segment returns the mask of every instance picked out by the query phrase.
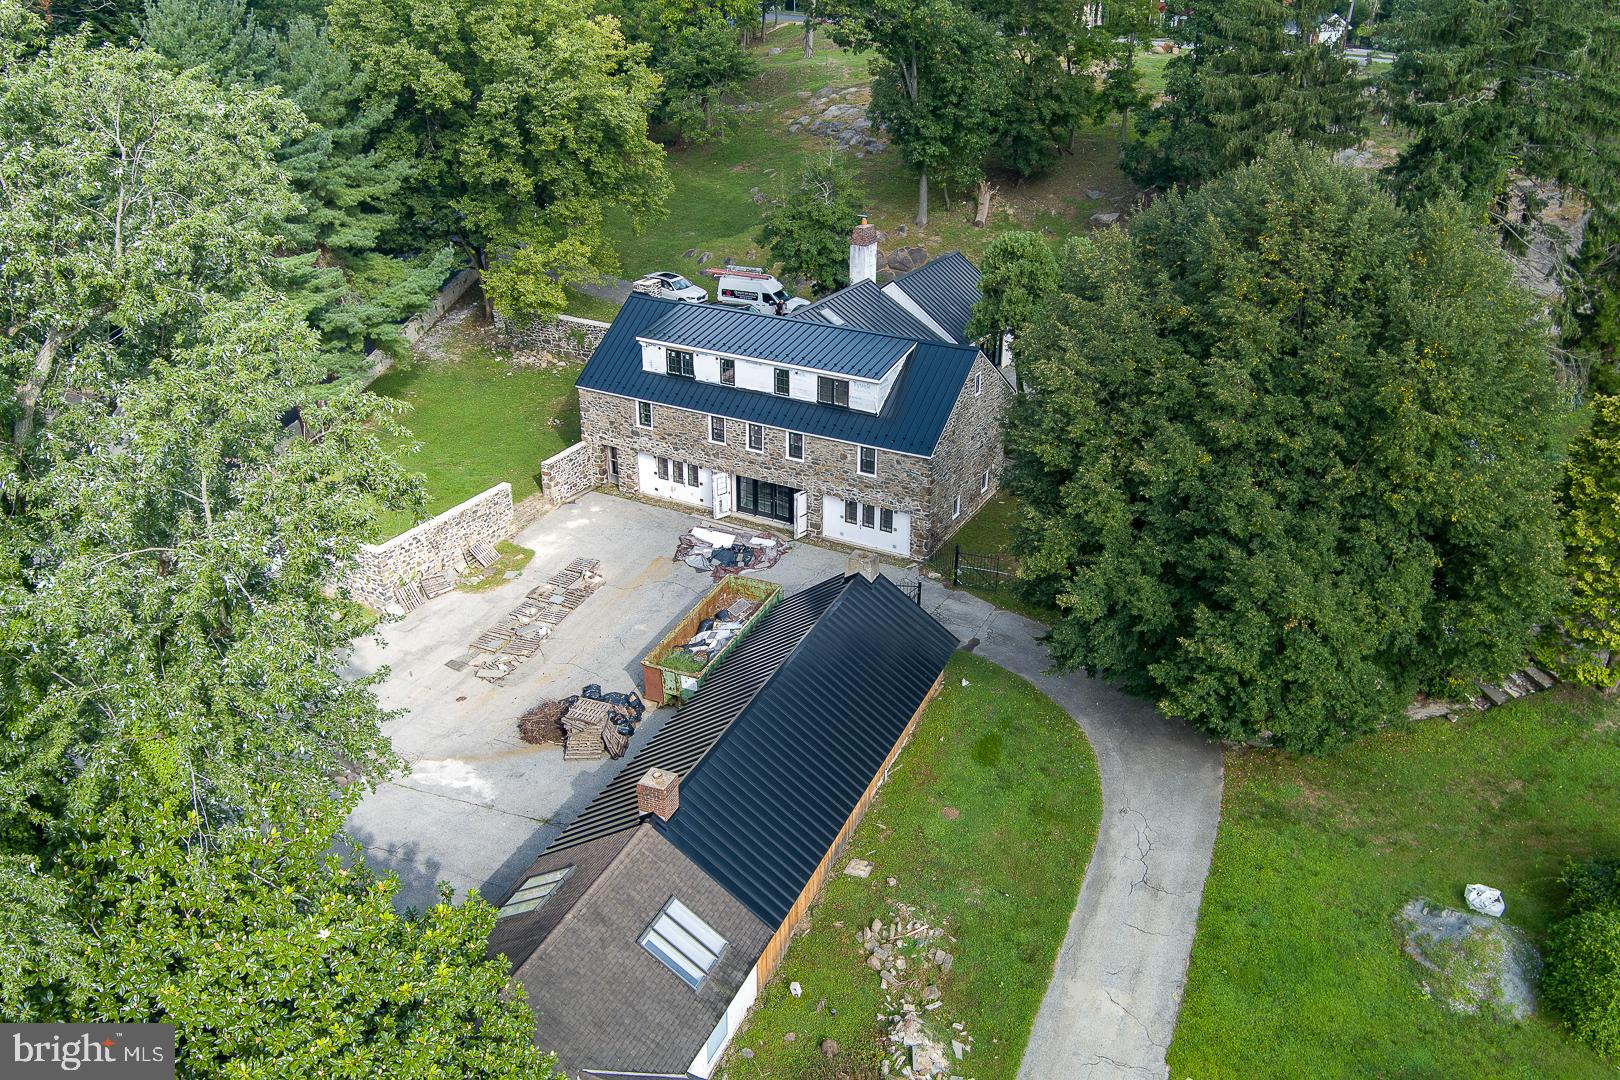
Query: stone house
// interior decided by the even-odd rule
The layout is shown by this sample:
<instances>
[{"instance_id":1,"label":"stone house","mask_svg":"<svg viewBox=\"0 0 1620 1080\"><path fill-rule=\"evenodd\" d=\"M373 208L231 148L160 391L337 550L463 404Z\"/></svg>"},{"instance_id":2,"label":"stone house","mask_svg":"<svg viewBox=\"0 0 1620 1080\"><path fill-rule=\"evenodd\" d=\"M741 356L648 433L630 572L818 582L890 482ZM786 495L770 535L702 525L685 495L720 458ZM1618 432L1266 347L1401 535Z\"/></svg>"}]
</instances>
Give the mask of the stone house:
<instances>
[{"instance_id":1,"label":"stone house","mask_svg":"<svg viewBox=\"0 0 1620 1080\"><path fill-rule=\"evenodd\" d=\"M977 269L958 253L940 257L880 287L876 283L876 230L863 222L851 239L852 284L787 317L631 295L578 378L583 442L592 449L598 478L624 491L705 509L716 517L747 516L858 547L917 560L932 553L995 492L1003 463L1001 419L1015 387L1010 361L999 367L964 336L979 294Z\"/></svg>"}]
</instances>

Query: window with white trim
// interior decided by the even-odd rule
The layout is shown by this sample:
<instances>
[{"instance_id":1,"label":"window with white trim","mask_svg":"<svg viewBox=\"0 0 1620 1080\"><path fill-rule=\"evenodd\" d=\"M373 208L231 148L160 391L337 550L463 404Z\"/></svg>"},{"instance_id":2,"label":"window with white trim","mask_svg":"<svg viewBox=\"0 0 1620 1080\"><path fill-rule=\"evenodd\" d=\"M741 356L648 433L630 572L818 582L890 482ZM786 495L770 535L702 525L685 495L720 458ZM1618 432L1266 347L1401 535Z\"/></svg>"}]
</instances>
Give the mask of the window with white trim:
<instances>
[{"instance_id":1,"label":"window with white trim","mask_svg":"<svg viewBox=\"0 0 1620 1080\"><path fill-rule=\"evenodd\" d=\"M983 493L989 491L990 481L990 470L986 469L982 474L981 479L980 492Z\"/></svg>"},{"instance_id":2,"label":"window with white trim","mask_svg":"<svg viewBox=\"0 0 1620 1080\"><path fill-rule=\"evenodd\" d=\"M871 504L862 504L862 527L870 529L876 527L876 507Z\"/></svg>"},{"instance_id":3,"label":"window with white trim","mask_svg":"<svg viewBox=\"0 0 1620 1080\"><path fill-rule=\"evenodd\" d=\"M756 424L748 424L747 445L749 451L763 453L763 426Z\"/></svg>"},{"instance_id":4,"label":"window with white trim","mask_svg":"<svg viewBox=\"0 0 1620 1080\"><path fill-rule=\"evenodd\" d=\"M497 919L536 909L553 894L573 868L569 866L560 869L537 874L524 882L498 911Z\"/></svg>"},{"instance_id":5,"label":"window with white trim","mask_svg":"<svg viewBox=\"0 0 1620 1080\"><path fill-rule=\"evenodd\" d=\"M650 429L653 425L652 414L652 407L650 402L642 401L637 401L637 417L636 424L638 427Z\"/></svg>"},{"instance_id":6,"label":"window with white trim","mask_svg":"<svg viewBox=\"0 0 1620 1080\"><path fill-rule=\"evenodd\" d=\"M667 905L641 937L640 944L691 987L696 990L713 967L726 946L726 940L676 898L671 897Z\"/></svg>"},{"instance_id":7,"label":"window with white trim","mask_svg":"<svg viewBox=\"0 0 1620 1080\"><path fill-rule=\"evenodd\" d=\"M976 397L982 394L983 384L983 377L982 373L975 373L973 384L973 393Z\"/></svg>"},{"instance_id":8,"label":"window with white trim","mask_svg":"<svg viewBox=\"0 0 1620 1080\"><path fill-rule=\"evenodd\" d=\"M688 485L695 487L700 486L700 471L698 466L692 463L687 463L686 468Z\"/></svg>"},{"instance_id":9,"label":"window with white trim","mask_svg":"<svg viewBox=\"0 0 1620 1080\"><path fill-rule=\"evenodd\" d=\"M953 518L959 518L961 514L962 503L961 502L961 498L958 494L954 500L952 516Z\"/></svg>"},{"instance_id":10,"label":"window with white trim","mask_svg":"<svg viewBox=\"0 0 1620 1080\"><path fill-rule=\"evenodd\" d=\"M694 357L692 352L683 350L668 349L666 353L666 371L669 375L688 378L694 378Z\"/></svg>"},{"instance_id":11,"label":"window with white trim","mask_svg":"<svg viewBox=\"0 0 1620 1080\"><path fill-rule=\"evenodd\" d=\"M726 442L724 418L711 415L710 420L709 439L710 443L722 444Z\"/></svg>"},{"instance_id":12,"label":"window with white trim","mask_svg":"<svg viewBox=\"0 0 1620 1080\"><path fill-rule=\"evenodd\" d=\"M719 362L720 366L720 382L725 385L735 385L736 379L736 370L735 359L728 357L721 357Z\"/></svg>"},{"instance_id":13,"label":"window with white trim","mask_svg":"<svg viewBox=\"0 0 1620 1080\"><path fill-rule=\"evenodd\" d=\"M705 1045L705 1056L708 1061L713 1062L729 1034L729 1012L723 1013Z\"/></svg>"},{"instance_id":14,"label":"window with white trim","mask_svg":"<svg viewBox=\"0 0 1620 1080\"><path fill-rule=\"evenodd\" d=\"M895 531L894 510L887 508L883 508L880 512L880 530L886 533L892 533Z\"/></svg>"},{"instance_id":15,"label":"window with white trim","mask_svg":"<svg viewBox=\"0 0 1620 1080\"><path fill-rule=\"evenodd\" d=\"M858 463L857 470L859 474L871 476L876 475L876 451L874 447L860 446L858 450Z\"/></svg>"},{"instance_id":16,"label":"window with white trim","mask_svg":"<svg viewBox=\"0 0 1620 1080\"><path fill-rule=\"evenodd\" d=\"M803 437L799 432L786 432L785 441L785 455L787 459L800 461L804 460Z\"/></svg>"},{"instance_id":17,"label":"window with white trim","mask_svg":"<svg viewBox=\"0 0 1620 1080\"><path fill-rule=\"evenodd\" d=\"M777 396L790 396L791 376L789 370L785 368L776 368L774 372L774 391Z\"/></svg>"},{"instance_id":18,"label":"window with white trim","mask_svg":"<svg viewBox=\"0 0 1620 1080\"><path fill-rule=\"evenodd\" d=\"M661 457L656 459L656 468L659 479L666 480L670 479L669 459Z\"/></svg>"}]
</instances>

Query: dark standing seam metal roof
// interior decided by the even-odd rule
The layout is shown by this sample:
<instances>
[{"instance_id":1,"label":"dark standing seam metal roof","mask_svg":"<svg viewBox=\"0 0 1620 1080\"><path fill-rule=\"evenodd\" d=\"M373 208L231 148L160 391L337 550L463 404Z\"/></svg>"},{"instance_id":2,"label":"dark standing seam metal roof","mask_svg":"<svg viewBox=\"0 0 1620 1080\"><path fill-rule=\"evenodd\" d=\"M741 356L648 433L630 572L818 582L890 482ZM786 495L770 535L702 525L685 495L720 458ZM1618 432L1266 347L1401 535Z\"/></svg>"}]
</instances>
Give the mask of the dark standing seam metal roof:
<instances>
[{"instance_id":1,"label":"dark standing seam metal roof","mask_svg":"<svg viewBox=\"0 0 1620 1080\"><path fill-rule=\"evenodd\" d=\"M770 927L781 924L957 647L956 637L887 579L843 578L838 597L748 702L690 774L680 779L680 807L668 822L653 821L658 831ZM731 702L706 703L707 683L691 707L725 713Z\"/></svg>"},{"instance_id":2,"label":"dark standing seam metal roof","mask_svg":"<svg viewBox=\"0 0 1620 1080\"><path fill-rule=\"evenodd\" d=\"M836 291L795 313L792 318L825 322L899 336L918 341L937 341L940 336L883 292L873 281L861 281Z\"/></svg>"},{"instance_id":3,"label":"dark standing seam metal roof","mask_svg":"<svg viewBox=\"0 0 1620 1080\"><path fill-rule=\"evenodd\" d=\"M912 349L914 339L866 334L849 334L823 323L802 321L727 308L680 304L643 330L642 337L699 350L722 352L750 358L800 366L858 378L879 380Z\"/></svg>"},{"instance_id":4,"label":"dark standing seam metal roof","mask_svg":"<svg viewBox=\"0 0 1620 1080\"><path fill-rule=\"evenodd\" d=\"M967 328L974 306L982 296L979 285L980 275L978 269L957 251L933 259L925 264L898 277L893 282L937 323L958 341L965 341Z\"/></svg>"},{"instance_id":5,"label":"dark standing seam metal roof","mask_svg":"<svg viewBox=\"0 0 1620 1080\"><path fill-rule=\"evenodd\" d=\"M930 457L964 386L978 351L973 347L935 341L917 343L881 413L877 415L643 370L638 335L678 306L695 319L770 319L779 324L860 337L876 336L864 331L833 327L820 328L791 319L753 315L705 305L689 305L632 293L579 376L577 387L908 454Z\"/></svg>"},{"instance_id":6,"label":"dark standing seam metal roof","mask_svg":"<svg viewBox=\"0 0 1620 1080\"><path fill-rule=\"evenodd\" d=\"M552 853L635 827L639 822L635 792L636 783L650 768L659 767L685 778L843 591L843 579L834 577L780 600L727 654L721 664L705 678L699 692L624 767L549 846L541 861Z\"/></svg>"}]
</instances>

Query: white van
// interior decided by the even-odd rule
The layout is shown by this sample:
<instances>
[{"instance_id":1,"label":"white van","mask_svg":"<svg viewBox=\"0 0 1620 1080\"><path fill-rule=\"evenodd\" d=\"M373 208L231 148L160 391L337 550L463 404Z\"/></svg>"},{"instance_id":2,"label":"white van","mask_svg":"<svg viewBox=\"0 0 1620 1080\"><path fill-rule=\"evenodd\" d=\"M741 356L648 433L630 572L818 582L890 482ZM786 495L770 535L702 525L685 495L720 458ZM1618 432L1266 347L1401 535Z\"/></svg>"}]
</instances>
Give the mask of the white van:
<instances>
[{"instance_id":1,"label":"white van","mask_svg":"<svg viewBox=\"0 0 1620 1080\"><path fill-rule=\"evenodd\" d=\"M791 295L774 275L756 267L729 266L708 269L704 272L718 281L716 303L745 309L764 314L787 314L809 305L809 301Z\"/></svg>"}]
</instances>

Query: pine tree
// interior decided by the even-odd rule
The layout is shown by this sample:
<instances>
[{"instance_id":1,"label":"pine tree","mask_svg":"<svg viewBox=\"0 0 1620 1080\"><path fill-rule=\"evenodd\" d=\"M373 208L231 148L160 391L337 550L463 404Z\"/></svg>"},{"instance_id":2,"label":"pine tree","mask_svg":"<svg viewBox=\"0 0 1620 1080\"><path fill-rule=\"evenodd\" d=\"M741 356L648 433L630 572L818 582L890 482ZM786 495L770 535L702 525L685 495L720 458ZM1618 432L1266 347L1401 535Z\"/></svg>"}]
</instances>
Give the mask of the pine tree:
<instances>
[{"instance_id":1,"label":"pine tree","mask_svg":"<svg viewBox=\"0 0 1620 1080\"><path fill-rule=\"evenodd\" d=\"M1182 33L1186 49L1166 66L1167 102L1151 112L1124 153L1123 168L1141 184L1164 186L1201 183L1258 157L1269 140L1281 136L1312 146L1335 150L1356 144L1364 134L1367 108L1358 71L1335 46L1311 41L1316 25L1334 9L1329 0L1212 0L1196 4Z\"/></svg>"}]
</instances>

